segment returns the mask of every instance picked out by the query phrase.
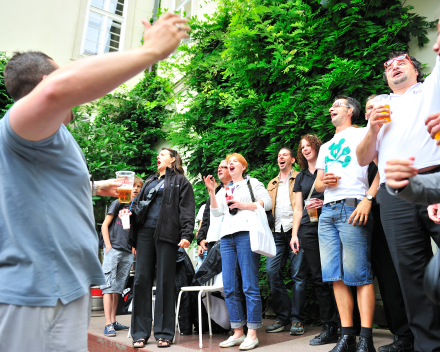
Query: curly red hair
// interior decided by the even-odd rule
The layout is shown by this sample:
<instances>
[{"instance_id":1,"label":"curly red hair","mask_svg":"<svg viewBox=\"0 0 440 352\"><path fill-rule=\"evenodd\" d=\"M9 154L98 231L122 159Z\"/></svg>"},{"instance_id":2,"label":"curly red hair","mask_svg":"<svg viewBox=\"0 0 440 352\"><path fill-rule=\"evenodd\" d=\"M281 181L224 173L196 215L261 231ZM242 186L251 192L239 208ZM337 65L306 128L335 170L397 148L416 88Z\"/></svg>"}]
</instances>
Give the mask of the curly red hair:
<instances>
[{"instance_id":1,"label":"curly red hair","mask_svg":"<svg viewBox=\"0 0 440 352\"><path fill-rule=\"evenodd\" d=\"M308 167L308 163L306 159L302 153L302 148L301 144L303 139L307 140L318 156L320 148L322 144L321 140L315 135L309 134L301 136L300 143L299 142L297 153L297 161L299 165L302 170L307 168Z\"/></svg>"}]
</instances>

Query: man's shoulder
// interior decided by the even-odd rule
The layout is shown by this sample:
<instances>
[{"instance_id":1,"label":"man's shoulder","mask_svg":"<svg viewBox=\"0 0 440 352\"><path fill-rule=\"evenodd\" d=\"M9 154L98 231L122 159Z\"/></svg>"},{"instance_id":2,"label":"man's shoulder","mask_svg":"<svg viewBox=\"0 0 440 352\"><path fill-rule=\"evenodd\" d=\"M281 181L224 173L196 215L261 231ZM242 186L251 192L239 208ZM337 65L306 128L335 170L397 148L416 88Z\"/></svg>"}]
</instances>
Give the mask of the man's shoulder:
<instances>
[{"instance_id":1,"label":"man's shoulder","mask_svg":"<svg viewBox=\"0 0 440 352\"><path fill-rule=\"evenodd\" d=\"M276 177L269 181L268 185L267 186L268 190L269 188L270 186L272 189L272 187L277 185L278 181L278 176L276 176Z\"/></svg>"}]
</instances>

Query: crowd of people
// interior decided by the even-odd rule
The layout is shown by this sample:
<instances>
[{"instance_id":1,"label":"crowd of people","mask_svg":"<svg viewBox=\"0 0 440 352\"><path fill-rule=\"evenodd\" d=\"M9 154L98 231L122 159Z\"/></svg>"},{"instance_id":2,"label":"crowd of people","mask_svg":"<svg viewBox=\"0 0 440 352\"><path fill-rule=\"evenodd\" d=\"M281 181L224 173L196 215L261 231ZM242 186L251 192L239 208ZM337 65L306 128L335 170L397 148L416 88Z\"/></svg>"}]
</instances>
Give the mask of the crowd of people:
<instances>
[{"instance_id":1,"label":"crowd of people","mask_svg":"<svg viewBox=\"0 0 440 352\"><path fill-rule=\"evenodd\" d=\"M276 255L267 259L266 269L276 321L265 329L267 334L289 330L291 335L304 335L307 267L311 270L320 310L322 332L310 341L311 345L335 344L331 351L375 351L372 332L375 301L373 277L378 279L388 325L395 338L391 344L379 348L380 352L414 351L440 351L440 306L431 301L424 292L424 272L432 256L431 238L440 246L440 200L437 180L440 170L440 151L436 137L440 130L440 53L438 40L433 49L437 52L436 66L424 81L420 63L406 52L393 52L384 64L384 79L392 93L388 97L388 106L372 96L365 101L367 127L361 128L353 124L361 115L361 104L353 97L337 96L329 110L336 134L324 145L315 134L302 135L296 154L288 147L280 148L277 160L280 173L266 186L248 175L248 161L239 153L231 153L220 163L217 172L220 184L210 174L203 178L209 194L197 238L198 254L202 255L220 241L224 294L233 335L219 344L224 348L238 345L241 350L251 350L259 345L257 331L262 325L262 307L258 279L260 255L252 250L250 240L254 212L260 207L272 214ZM82 152L64 125L73 120L72 107L100 97L159 60L166 58L188 34L187 21L174 14L166 14L152 26L146 21L143 45L137 49L79 60L61 68L48 56L39 52L18 53L12 57L4 71L6 89L16 102L0 122L0 189L3 195L0 201L0 350L13 351L29 346L48 351L87 351L87 329L90 318L90 285L102 285L106 312L105 334L109 336L126 327L116 321L117 296L135 255L136 263L131 331L134 348L144 347L150 337L152 321L152 289L155 277L154 337L159 347L170 347L175 334L175 270L178 247L188 248L194 237L195 204L192 186L185 177L180 156L175 150L163 147L157 158L157 173L145 180L136 179L132 209L113 203L102 229L105 246L105 256L102 268L96 254L97 245L91 195L117 196L118 181L91 181ZM108 231L126 213L130 213L130 230L124 243L122 234ZM282 275L287 259L291 258L292 298L288 294ZM299 174L293 167L296 160L302 170Z\"/></svg>"}]
</instances>

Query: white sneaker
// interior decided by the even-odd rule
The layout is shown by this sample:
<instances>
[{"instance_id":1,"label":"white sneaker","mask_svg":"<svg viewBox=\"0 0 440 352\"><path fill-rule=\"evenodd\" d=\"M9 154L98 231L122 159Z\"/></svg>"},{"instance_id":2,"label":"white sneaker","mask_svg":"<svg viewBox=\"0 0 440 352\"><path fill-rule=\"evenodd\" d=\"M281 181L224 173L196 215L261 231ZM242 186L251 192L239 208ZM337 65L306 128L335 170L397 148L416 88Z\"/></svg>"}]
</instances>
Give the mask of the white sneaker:
<instances>
[{"instance_id":1,"label":"white sneaker","mask_svg":"<svg viewBox=\"0 0 440 352\"><path fill-rule=\"evenodd\" d=\"M239 347L240 350L249 350L253 349L258 346L259 346L259 341L257 337L253 342L250 338L246 338L243 342Z\"/></svg>"},{"instance_id":2,"label":"white sneaker","mask_svg":"<svg viewBox=\"0 0 440 352\"><path fill-rule=\"evenodd\" d=\"M226 340L220 343L219 346L224 348L228 347L232 347L237 345L241 345L245 340L245 335L242 336L236 339L235 340L233 336L231 336Z\"/></svg>"}]
</instances>

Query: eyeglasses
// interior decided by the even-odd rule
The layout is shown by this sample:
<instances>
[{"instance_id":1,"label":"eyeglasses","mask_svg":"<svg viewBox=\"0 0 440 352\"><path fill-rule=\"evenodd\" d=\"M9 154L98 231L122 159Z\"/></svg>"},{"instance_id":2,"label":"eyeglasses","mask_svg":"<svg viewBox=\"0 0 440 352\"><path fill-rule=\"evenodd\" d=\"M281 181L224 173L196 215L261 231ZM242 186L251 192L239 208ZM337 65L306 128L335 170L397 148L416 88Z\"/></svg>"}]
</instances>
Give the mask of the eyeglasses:
<instances>
[{"instance_id":1,"label":"eyeglasses","mask_svg":"<svg viewBox=\"0 0 440 352\"><path fill-rule=\"evenodd\" d=\"M388 73L388 69L392 67L388 67L395 61L400 61L406 59L410 61L413 66L415 66L414 64L408 55L409 54L404 54L391 59L385 62L384 64L385 72L386 70Z\"/></svg>"},{"instance_id":2,"label":"eyeglasses","mask_svg":"<svg viewBox=\"0 0 440 352\"><path fill-rule=\"evenodd\" d=\"M223 169L228 169L228 167L226 166L220 166L219 165L218 170Z\"/></svg>"},{"instance_id":3,"label":"eyeglasses","mask_svg":"<svg viewBox=\"0 0 440 352\"><path fill-rule=\"evenodd\" d=\"M351 106L346 104L344 104L340 102L336 101L331 107L332 108L336 108L340 106L344 106L348 108L352 107Z\"/></svg>"}]
</instances>

